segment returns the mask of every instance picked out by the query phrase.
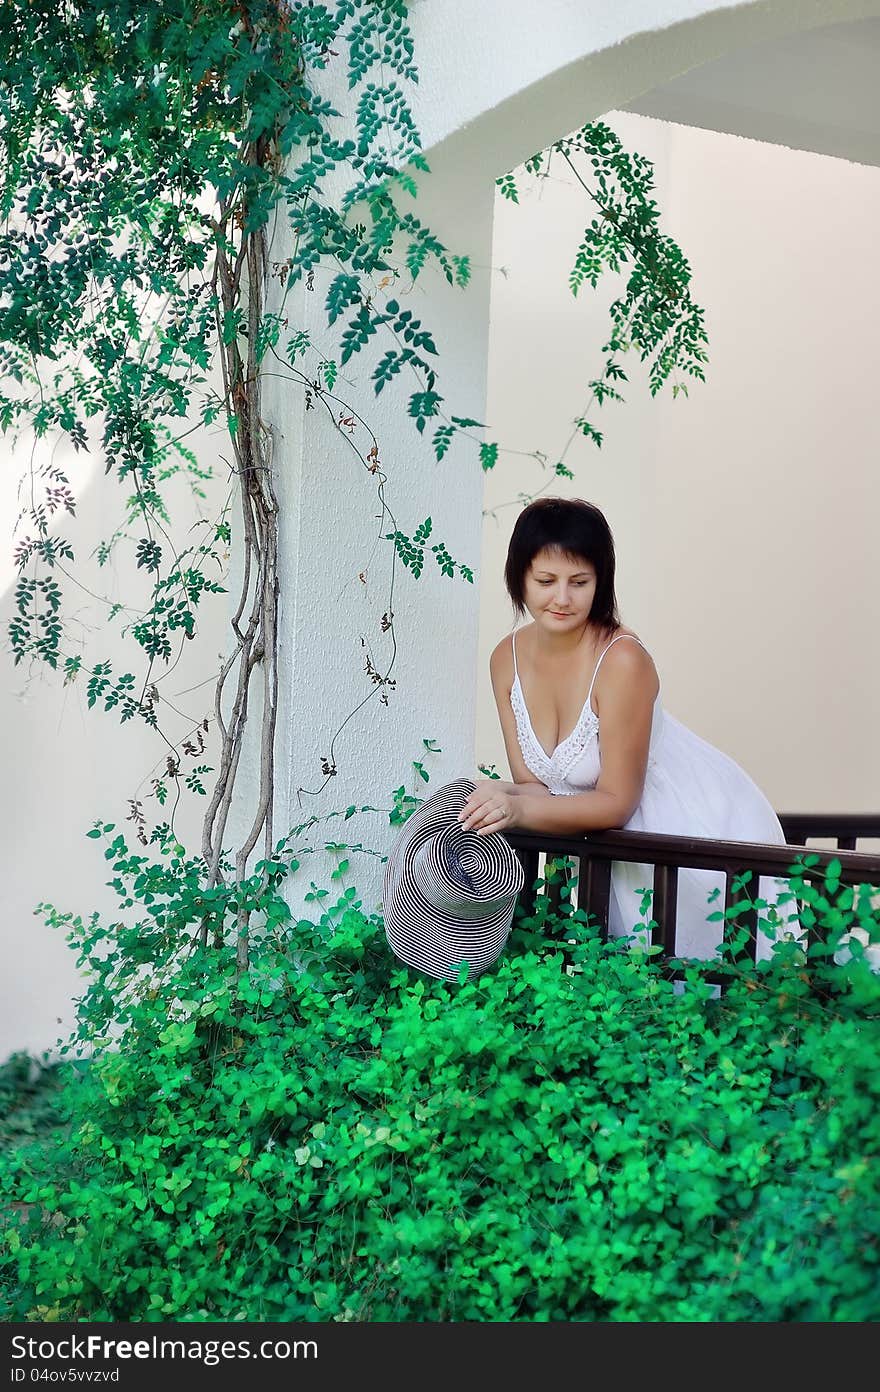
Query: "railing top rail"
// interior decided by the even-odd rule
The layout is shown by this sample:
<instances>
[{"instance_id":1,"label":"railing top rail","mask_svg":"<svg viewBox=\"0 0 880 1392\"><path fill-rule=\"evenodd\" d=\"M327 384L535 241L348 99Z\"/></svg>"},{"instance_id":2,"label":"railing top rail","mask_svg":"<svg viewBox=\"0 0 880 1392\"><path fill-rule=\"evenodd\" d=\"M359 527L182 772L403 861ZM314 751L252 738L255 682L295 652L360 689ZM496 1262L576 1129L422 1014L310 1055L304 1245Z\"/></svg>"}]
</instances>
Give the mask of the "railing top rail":
<instances>
[{"instance_id":1,"label":"railing top rail","mask_svg":"<svg viewBox=\"0 0 880 1392\"><path fill-rule=\"evenodd\" d=\"M623 830L595 832L580 836L515 830L505 834L507 840L516 849L580 857L585 856L626 862L721 870L751 870L760 874L786 877L796 863L809 856L812 863L805 872L807 876L819 875L832 860L840 863L840 880L847 883L880 885L880 855L856 851L821 851L810 847L716 840Z\"/></svg>"},{"instance_id":2,"label":"railing top rail","mask_svg":"<svg viewBox=\"0 0 880 1392\"><path fill-rule=\"evenodd\" d=\"M880 812L778 812L778 817L787 835L798 833L820 837L880 837Z\"/></svg>"}]
</instances>

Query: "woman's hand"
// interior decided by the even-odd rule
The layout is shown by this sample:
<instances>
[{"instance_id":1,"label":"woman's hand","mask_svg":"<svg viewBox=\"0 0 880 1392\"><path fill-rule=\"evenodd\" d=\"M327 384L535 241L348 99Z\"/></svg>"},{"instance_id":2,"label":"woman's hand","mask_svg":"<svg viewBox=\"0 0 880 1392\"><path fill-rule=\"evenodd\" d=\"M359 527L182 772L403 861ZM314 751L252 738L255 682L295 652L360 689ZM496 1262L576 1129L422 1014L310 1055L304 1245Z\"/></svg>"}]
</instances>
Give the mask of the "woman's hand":
<instances>
[{"instance_id":1,"label":"woman's hand","mask_svg":"<svg viewBox=\"0 0 880 1392\"><path fill-rule=\"evenodd\" d=\"M463 827L481 835L501 831L508 831L516 827L516 813L517 797L507 790L511 785L495 780L487 780L478 783L468 798L458 818Z\"/></svg>"}]
</instances>

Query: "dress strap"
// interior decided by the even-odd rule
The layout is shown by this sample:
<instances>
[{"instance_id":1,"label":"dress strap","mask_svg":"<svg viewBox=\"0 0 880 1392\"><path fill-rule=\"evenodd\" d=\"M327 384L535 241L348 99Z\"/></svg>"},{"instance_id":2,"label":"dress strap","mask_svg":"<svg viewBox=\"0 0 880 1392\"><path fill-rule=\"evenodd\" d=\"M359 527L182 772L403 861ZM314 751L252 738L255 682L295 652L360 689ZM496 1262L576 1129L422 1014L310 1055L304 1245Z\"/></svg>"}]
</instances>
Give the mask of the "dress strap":
<instances>
[{"instance_id":1,"label":"dress strap","mask_svg":"<svg viewBox=\"0 0 880 1392\"><path fill-rule=\"evenodd\" d=\"M511 635L512 639L512 644L513 660L515 679L518 678L518 673L516 657L516 633L514 630Z\"/></svg>"},{"instance_id":2,"label":"dress strap","mask_svg":"<svg viewBox=\"0 0 880 1392\"><path fill-rule=\"evenodd\" d=\"M627 634L619 634L604 648L597 661L587 697L586 705L590 707L593 687L601 664L606 654L613 645L622 639L630 638L644 648L644 644L635 635Z\"/></svg>"}]
</instances>

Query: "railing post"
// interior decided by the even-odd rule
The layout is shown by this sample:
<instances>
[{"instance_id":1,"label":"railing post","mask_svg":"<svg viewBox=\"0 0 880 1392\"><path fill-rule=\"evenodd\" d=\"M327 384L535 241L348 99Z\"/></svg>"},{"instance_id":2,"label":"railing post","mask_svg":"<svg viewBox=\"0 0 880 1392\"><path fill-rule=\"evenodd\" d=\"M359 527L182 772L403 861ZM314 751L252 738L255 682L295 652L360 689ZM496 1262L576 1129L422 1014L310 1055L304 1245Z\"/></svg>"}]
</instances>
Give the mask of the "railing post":
<instances>
[{"instance_id":1,"label":"railing post","mask_svg":"<svg viewBox=\"0 0 880 1392\"><path fill-rule=\"evenodd\" d=\"M607 940L610 895L611 863L607 858L581 856L578 860L578 908L597 919L602 937Z\"/></svg>"},{"instance_id":2,"label":"railing post","mask_svg":"<svg viewBox=\"0 0 880 1392\"><path fill-rule=\"evenodd\" d=\"M671 865L656 865L654 869L653 916L657 924L659 941L664 959L675 955L676 947L676 919L678 876L678 867Z\"/></svg>"}]
</instances>

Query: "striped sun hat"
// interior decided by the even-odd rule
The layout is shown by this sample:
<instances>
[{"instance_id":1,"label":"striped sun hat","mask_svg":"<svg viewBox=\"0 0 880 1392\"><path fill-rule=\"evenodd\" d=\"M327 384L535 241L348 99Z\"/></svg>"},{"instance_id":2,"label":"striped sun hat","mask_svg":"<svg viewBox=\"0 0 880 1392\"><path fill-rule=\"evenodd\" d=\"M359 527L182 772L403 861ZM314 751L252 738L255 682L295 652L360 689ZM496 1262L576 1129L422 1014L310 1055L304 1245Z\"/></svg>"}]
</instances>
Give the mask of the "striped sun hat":
<instances>
[{"instance_id":1,"label":"striped sun hat","mask_svg":"<svg viewBox=\"0 0 880 1392\"><path fill-rule=\"evenodd\" d=\"M391 850L385 873L383 900L386 937L397 958L435 978L454 979L462 962L468 962L470 978L475 978L498 958L510 931L516 898L524 884L524 872L516 853L499 832L480 836L458 824L457 817L476 784L464 778L443 786L406 821Z\"/></svg>"}]
</instances>

